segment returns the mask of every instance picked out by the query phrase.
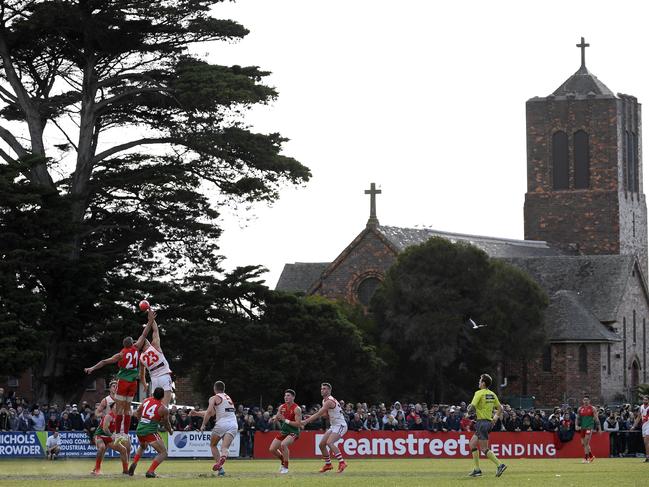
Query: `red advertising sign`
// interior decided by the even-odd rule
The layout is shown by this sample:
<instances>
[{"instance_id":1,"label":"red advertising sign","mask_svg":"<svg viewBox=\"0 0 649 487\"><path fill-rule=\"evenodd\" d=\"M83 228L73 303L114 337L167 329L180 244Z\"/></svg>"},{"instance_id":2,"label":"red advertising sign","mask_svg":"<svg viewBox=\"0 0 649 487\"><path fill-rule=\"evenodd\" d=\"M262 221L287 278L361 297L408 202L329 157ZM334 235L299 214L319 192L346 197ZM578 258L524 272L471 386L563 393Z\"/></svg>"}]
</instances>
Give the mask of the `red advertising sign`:
<instances>
[{"instance_id":1,"label":"red advertising sign","mask_svg":"<svg viewBox=\"0 0 649 487\"><path fill-rule=\"evenodd\" d=\"M394 457L411 458L465 458L470 456L469 441L473 433L452 432L444 433L433 433L425 431L366 431L364 432L348 432L338 444L344 456L350 458ZM561 442L556 434L545 432L518 432L514 433L498 432L489 435L491 449L498 457L507 458L581 458L584 454L578 433L570 442ZM318 445L324 432L305 431L301 433L300 437L290 448L292 458L320 458L321 454ZM276 434L272 432L256 432L254 442L254 456L259 459L274 458L269 452L269 446ZM592 453L597 457L608 457L610 453L609 433L594 433L590 442Z\"/></svg>"}]
</instances>

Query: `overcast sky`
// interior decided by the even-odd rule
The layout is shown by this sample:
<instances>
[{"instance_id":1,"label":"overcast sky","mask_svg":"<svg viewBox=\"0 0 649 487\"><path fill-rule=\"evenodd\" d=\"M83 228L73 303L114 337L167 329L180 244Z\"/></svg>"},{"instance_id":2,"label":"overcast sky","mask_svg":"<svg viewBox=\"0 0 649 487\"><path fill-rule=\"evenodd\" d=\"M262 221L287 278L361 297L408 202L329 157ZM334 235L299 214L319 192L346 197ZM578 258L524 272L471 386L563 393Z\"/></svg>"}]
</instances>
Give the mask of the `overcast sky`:
<instances>
[{"instance_id":1,"label":"overcast sky","mask_svg":"<svg viewBox=\"0 0 649 487\"><path fill-rule=\"evenodd\" d=\"M438 230L523 239L523 205L526 182L525 101L534 96L547 96L580 67L580 52L575 46L583 35L591 45L586 54L586 67L614 92L633 94L642 102L649 99L647 7L632 1L460 1L456 2L361 0L240 0L215 7L216 16L237 20L252 32L238 44L211 44L205 48L210 63L256 65L273 72L267 82L279 90L279 99L271 105L254 111L248 119L259 132L278 132L291 139L283 151L309 167L314 177L304 188L285 188L278 203L226 215L221 245L228 267L258 263L268 268L267 285L274 287L285 262L321 262L333 260L364 227L369 213L369 198L362 193L374 181L383 189L377 204L380 224L399 226L429 226Z\"/></svg>"}]
</instances>

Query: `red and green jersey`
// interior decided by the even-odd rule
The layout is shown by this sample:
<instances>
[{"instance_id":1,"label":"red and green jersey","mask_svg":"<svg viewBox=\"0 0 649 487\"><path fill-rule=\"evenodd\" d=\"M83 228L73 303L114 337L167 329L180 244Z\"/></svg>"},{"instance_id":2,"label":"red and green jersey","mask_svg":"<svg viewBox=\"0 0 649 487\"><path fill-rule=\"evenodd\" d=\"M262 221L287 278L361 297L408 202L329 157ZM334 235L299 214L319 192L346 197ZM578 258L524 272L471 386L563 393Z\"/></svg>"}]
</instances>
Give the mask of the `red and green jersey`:
<instances>
[{"instance_id":1,"label":"red and green jersey","mask_svg":"<svg viewBox=\"0 0 649 487\"><path fill-rule=\"evenodd\" d=\"M278 413L282 414L282 416L290 421L295 421L295 411L298 406L295 402L290 406L284 402L279 408ZM294 426L286 424L285 422L281 422L280 427L281 433L286 435L290 434L299 435L300 429Z\"/></svg>"},{"instance_id":2,"label":"red and green jersey","mask_svg":"<svg viewBox=\"0 0 649 487\"><path fill-rule=\"evenodd\" d=\"M141 417L136 430L136 435L143 436L158 432L160 424L162 420L161 414L161 410L163 406L162 402L150 396L149 398L145 399L141 406L142 412Z\"/></svg>"},{"instance_id":3,"label":"red and green jersey","mask_svg":"<svg viewBox=\"0 0 649 487\"><path fill-rule=\"evenodd\" d=\"M122 358L118 363L119 370L117 374L117 378L128 382L133 382L137 380L138 374L138 363L139 351L133 346L129 347L126 347L121 350Z\"/></svg>"},{"instance_id":4,"label":"red and green jersey","mask_svg":"<svg viewBox=\"0 0 649 487\"><path fill-rule=\"evenodd\" d=\"M581 429L593 429L595 425L594 419L596 412L594 406L588 405L590 406L581 406L578 410L577 414L579 418L579 425Z\"/></svg>"},{"instance_id":5,"label":"red and green jersey","mask_svg":"<svg viewBox=\"0 0 649 487\"><path fill-rule=\"evenodd\" d=\"M101 420L100 424L95 431L95 435L98 436L111 437L113 432L115 431L115 415L112 410L106 417ZM107 430L103 428L104 422L108 421Z\"/></svg>"}]
</instances>

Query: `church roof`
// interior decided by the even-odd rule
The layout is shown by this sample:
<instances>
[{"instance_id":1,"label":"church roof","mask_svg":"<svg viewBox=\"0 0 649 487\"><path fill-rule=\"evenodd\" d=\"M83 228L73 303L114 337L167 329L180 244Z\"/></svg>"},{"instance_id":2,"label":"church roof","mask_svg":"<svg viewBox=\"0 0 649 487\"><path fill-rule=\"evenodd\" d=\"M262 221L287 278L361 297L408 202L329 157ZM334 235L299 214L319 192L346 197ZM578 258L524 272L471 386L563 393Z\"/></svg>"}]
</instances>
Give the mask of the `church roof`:
<instances>
[{"instance_id":1,"label":"church roof","mask_svg":"<svg viewBox=\"0 0 649 487\"><path fill-rule=\"evenodd\" d=\"M464 242L474 245L487 253L490 257L501 258L551 256L560 255L560 252L550 247L543 241L535 241L508 239L446 232L424 228L409 228L386 226L378 226L377 230L400 252L411 246L423 243L433 237L442 237L454 242Z\"/></svg>"},{"instance_id":2,"label":"church roof","mask_svg":"<svg viewBox=\"0 0 649 487\"><path fill-rule=\"evenodd\" d=\"M559 290L550 297L550 302L545 315L545 320L548 336L551 342L612 342L621 341L620 337L599 321L584 302L579 292L564 290Z\"/></svg>"},{"instance_id":3,"label":"church roof","mask_svg":"<svg viewBox=\"0 0 649 487\"><path fill-rule=\"evenodd\" d=\"M292 292L306 292L320 277L330 263L305 263L297 262L290 264L285 264L284 268L281 274L275 289L279 291Z\"/></svg>"},{"instance_id":4,"label":"church roof","mask_svg":"<svg viewBox=\"0 0 649 487\"><path fill-rule=\"evenodd\" d=\"M558 97L573 95L578 96L596 96L608 98L615 98L614 93L607 87L595 76L587 70L583 65L577 72L570 77L558 88L551 95Z\"/></svg>"},{"instance_id":5,"label":"church roof","mask_svg":"<svg viewBox=\"0 0 649 487\"><path fill-rule=\"evenodd\" d=\"M629 281L635 261L635 257L628 255L581 255L577 256L564 256L506 259L509 262L524 270L544 288L548 295L552 296L559 291L571 291L578 294L581 303L601 322L613 322L617 320L617 311Z\"/></svg>"}]
</instances>

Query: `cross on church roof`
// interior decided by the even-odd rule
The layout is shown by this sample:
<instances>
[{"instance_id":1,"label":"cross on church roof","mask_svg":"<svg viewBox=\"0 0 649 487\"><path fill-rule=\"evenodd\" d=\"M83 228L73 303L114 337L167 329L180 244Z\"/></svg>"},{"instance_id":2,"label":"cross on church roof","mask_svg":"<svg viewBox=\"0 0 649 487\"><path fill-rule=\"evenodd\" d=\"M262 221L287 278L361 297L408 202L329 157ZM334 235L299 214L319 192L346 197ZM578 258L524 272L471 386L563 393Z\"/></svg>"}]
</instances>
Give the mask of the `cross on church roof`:
<instances>
[{"instance_id":1,"label":"cross on church roof","mask_svg":"<svg viewBox=\"0 0 649 487\"><path fill-rule=\"evenodd\" d=\"M370 189L363 192L370 195L370 216L367 223L367 226L378 226L379 222L376 213L376 195L382 193L382 191L376 188L375 183L371 183Z\"/></svg>"},{"instance_id":2,"label":"cross on church roof","mask_svg":"<svg viewBox=\"0 0 649 487\"><path fill-rule=\"evenodd\" d=\"M581 43L576 45L577 48L578 46L581 50L581 68L585 68L585 48L590 46L590 44L586 43L585 42L584 37L581 37Z\"/></svg>"}]
</instances>

